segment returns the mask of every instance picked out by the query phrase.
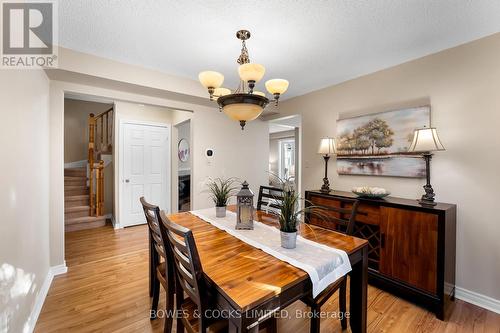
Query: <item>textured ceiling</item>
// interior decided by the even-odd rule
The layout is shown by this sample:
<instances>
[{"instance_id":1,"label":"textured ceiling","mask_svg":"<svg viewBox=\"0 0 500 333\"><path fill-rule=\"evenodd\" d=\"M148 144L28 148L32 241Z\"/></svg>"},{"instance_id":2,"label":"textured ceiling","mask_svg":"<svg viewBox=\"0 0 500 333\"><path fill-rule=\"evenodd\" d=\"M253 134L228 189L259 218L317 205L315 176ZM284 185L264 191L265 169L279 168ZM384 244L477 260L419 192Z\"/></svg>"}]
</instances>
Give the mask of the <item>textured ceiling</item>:
<instances>
[{"instance_id":1,"label":"textured ceiling","mask_svg":"<svg viewBox=\"0 0 500 333\"><path fill-rule=\"evenodd\" d=\"M344 81L495 33L500 31L500 0L322 0L214 1L106 0L59 0L60 44L65 47L127 63L134 64L197 80L198 71L210 69L222 72L226 78L225 86L235 88L237 81L237 66L236 62L241 46L234 33L244 27L252 32L252 38L247 42L252 62L262 63L267 70L264 80L275 77L288 79L290 83L288 98ZM264 90L262 81L258 90Z\"/></svg>"}]
</instances>

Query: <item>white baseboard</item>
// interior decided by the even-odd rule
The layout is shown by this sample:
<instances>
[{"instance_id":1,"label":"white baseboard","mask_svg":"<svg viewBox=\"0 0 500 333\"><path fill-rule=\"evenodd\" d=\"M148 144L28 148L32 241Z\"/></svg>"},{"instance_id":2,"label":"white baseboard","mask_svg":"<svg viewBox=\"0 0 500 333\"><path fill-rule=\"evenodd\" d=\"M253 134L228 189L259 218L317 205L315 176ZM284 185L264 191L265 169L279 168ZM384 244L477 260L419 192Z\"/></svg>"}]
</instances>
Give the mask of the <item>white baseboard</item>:
<instances>
[{"instance_id":1,"label":"white baseboard","mask_svg":"<svg viewBox=\"0 0 500 333\"><path fill-rule=\"evenodd\" d=\"M64 263L60 265L54 266L53 265L50 269L53 275L54 276L67 273L68 268L67 268L65 260Z\"/></svg>"},{"instance_id":2,"label":"white baseboard","mask_svg":"<svg viewBox=\"0 0 500 333\"><path fill-rule=\"evenodd\" d=\"M456 287L455 292L455 297L464 301L494 312L500 314L500 300L499 300L471 291L465 289L460 287Z\"/></svg>"},{"instance_id":3,"label":"white baseboard","mask_svg":"<svg viewBox=\"0 0 500 333\"><path fill-rule=\"evenodd\" d=\"M115 229L119 229L121 228L119 223L116 221L114 216L112 215L114 214L108 214L104 216L107 218L105 219L110 219L112 223L114 229L117 230Z\"/></svg>"},{"instance_id":4,"label":"white baseboard","mask_svg":"<svg viewBox=\"0 0 500 333\"><path fill-rule=\"evenodd\" d=\"M35 299L34 305L32 309L31 313L25 324L23 329L23 333L28 332L30 333L33 332L35 327L46 297L50 288L54 276L66 273L67 269L65 261L63 264L55 266L50 267L48 272L40 289Z\"/></svg>"}]
</instances>

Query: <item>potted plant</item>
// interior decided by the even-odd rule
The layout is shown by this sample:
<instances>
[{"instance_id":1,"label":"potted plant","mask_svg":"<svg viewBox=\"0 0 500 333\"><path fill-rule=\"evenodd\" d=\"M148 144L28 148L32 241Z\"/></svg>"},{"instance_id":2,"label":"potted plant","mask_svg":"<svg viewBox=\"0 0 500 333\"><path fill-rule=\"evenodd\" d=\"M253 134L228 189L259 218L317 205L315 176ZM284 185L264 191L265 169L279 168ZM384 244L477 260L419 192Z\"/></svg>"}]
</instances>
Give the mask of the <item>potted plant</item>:
<instances>
[{"instance_id":1,"label":"potted plant","mask_svg":"<svg viewBox=\"0 0 500 333\"><path fill-rule=\"evenodd\" d=\"M281 178L277 177L284 191L283 192L279 211L275 213L279 218L281 241L281 247L288 249L294 249L296 246L297 232L302 221L309 214L323 218L324 216L320 212L321 208L319 206L305 205L307 207L300 208L300 201L304 201L304 204L306 204L305 200L302 200L288 180L282 180Z\"/></svg>"},{"instance_id":2,"label":"potted plant","mask_svg":"<svg viewBox=\"0 0 500 333\"><path fill-rule=\"evenodd\" d=\"M220 218L226 216L226 210L229 199L233 195L237 188L234 185L237 179L233 178L217 178L215 179L210 179L207 184L210 194L210 196L214 203L216 208L216 217Z\"/></svg>"}]
</instances>

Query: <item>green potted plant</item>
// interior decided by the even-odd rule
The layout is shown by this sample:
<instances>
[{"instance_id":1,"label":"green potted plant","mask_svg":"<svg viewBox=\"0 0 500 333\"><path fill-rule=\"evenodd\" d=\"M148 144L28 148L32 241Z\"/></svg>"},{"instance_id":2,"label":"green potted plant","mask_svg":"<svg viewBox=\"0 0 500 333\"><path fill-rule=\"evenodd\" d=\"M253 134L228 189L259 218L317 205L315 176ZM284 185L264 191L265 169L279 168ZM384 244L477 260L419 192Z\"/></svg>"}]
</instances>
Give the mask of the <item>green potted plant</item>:
<instances>
[{"instance_id":1,"label":"green potted plant","mask_svg":"<svg viewBox=\"0 0 500 333\"><path fill-rule=\"evenodd\" d=\"M324 219L323 213L322 215L320 206L306 205L306 201L301 199L299 195L295 190L288 180L284 180L278 177L277 177L284 191L283 192L279 210L273 214L278 215L279 219L281 239L281 247L288 249L292 249L296 247L297 232L303 219L307 218L307 214L314 215ZM305 207L300 208L300 201L304 201Z\"/></svg>"},{"instance_id":2,"label":"green potted plant","mask_svg":"<svg viewBox=\"0 0 500 333\"><path fill-rule=\"evenodd\" d=\"M216 208L216 217L220 218L226 216L226 210L228 201L231 196L233 196L237 188L233 185L236 183L236 178L216 178L214 179L210 179L207 184L210 196L214 203Z\"/></svg>"}]
</instances>

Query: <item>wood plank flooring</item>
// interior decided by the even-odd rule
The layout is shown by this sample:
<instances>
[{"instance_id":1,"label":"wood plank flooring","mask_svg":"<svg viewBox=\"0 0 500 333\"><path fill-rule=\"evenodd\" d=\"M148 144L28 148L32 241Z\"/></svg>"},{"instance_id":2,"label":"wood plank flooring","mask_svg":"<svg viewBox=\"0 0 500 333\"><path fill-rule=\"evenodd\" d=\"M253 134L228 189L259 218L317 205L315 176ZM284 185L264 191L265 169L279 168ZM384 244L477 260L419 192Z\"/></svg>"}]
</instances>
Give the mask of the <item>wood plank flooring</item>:
<instances>
[{"instance_id":1,"label":"wood plank flooring","mask_svg":"<svg viewBox=\"0 0 500 333\"><path fill-rule=\"evenodd\" d=\"M66 260L68 267L68 274L57 276L53 281L34 332L163 332L163 319L149 320L150 300L148 290L148 259L147 226L138 226L115 231L109 225L99 228L66 233ZM500 315L461 301L457 300L449 321L445 322L440 321L431 313L419 307L369 285L368 306L368 332L475 332L500 333ZM309 332L309 319L295 317L296 313L307 313L307 309L301 302L297 302L286 309L292 319L278 319L278 332ZM341 332L340 322L333 318L322 319L321 328L322 333ZM338 310L338 302L335 294L323 310L332 313ZM164 306L162 290L159 308Z\"/></svg>"}]
</instances>

